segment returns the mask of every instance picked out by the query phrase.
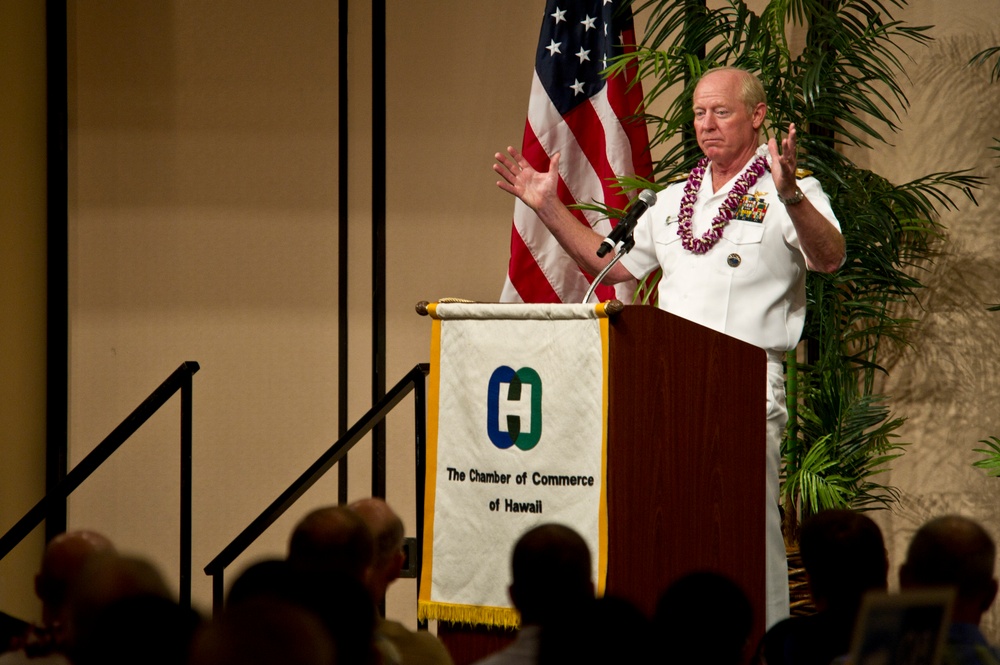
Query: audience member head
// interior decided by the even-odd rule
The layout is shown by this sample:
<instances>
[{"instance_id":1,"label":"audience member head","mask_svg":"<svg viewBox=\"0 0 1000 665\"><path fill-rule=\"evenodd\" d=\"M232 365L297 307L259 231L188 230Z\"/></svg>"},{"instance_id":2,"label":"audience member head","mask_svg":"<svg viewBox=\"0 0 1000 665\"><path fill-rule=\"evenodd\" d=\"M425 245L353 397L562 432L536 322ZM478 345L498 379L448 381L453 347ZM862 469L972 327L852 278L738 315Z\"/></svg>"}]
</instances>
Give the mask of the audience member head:
<instances>
[{"instance_id":1,"label":"audience member head","mask_svg":"<svg viewBox=\"0 0 1000 665\"><path fill-rule=\"evenodd\" d=\"M598 599L590 599L579 603L557 619L551 620L542 627L539 642L538 661L539 665L566 663L622 663L651 661L650 654L655 652L650 633L650 624L645 615L627 600L611 596L606 596Z\"/></svg>"},{"instance_id":2,"label":"audience member head","mask_svg":"<svg viewBox=\"0 0 1000 665\"><path fill-rule=\"evenodd\" d=\"M226 609L234 607L248 601L253 601L262 598L286 598L294 582L289 564L286 560L266 559L255 563L243 570L234 580L228 592L226 599Z\"/></svg>"},{"instance_id":3,"label":"audience member head","mask_svg":"<svg viewBox=\"0 0 1000 665\"><path fill-rule=\"evenodd\" d=\"M168 665L184 663L189 643L200 620L197 614L188 608L181 608L173 598L160 572L149 562L139 558L109 552L92 555L88 560L70 594L70 605L72 613L70 652L75 665L111 665L138 662Z\"/></svg>"},{"instance_id":4,"label":"audience member head","mask_svg":"<svg viewBox=\"0 0 1000 665\"><path fill-rule=\"evenodd\" d=\"M233 582L227 598L226 613L240 611L244 606L258 607L263 603L287 603L311 613L320 623L335 646L338 662L353 663L369 663L374 657L374 635L376 620L376 611L369 591L363 583L353 575L337 570L305 570L294 567L288 560L266 560L251 565Z\"/></svg>"},{"instance_id":5,"label":"audience member head","mask_svg":"<svg viewBox=\"0 0 1000 665\"><path fill-rule=\"evenodd\" d=\"M42 604L42 622L47 627L57 629L60 624L64 624L69 620L67 604L70 591L79 579L87 561L92 555L113 552L115 547L105 536L91 531L81 530L63 533L52 539L45 549L40 570L35 579L35 591Z\"/></svg>"},{"instance_id":6,"label":"audience member head","mask_svg":"<svg viewBox=\"0 0 1000 665\"><path fill-rule=\"evenodd\" d=\"M86 628L79 633L72 654L73 665L132 665L137 662L149 665L184 665L187 661L191 643L200 623L200 617L192 609L180 606L175 600L157 595L144 594L120 598L99 609L86 620Z\"/></svg>"},{"instance_id":7,"label":"audience member head","mask_svg":"<svg viewBox=\"0 0 1000 665\"><path fill-rule=\"evenodd\" d=\"M332 665L337 662L333 640L314 613L296 604L275 598L256 597L247 599L228 609L221 620L212 623L199 632L191 649L190 665Z\"/></svg>"},{"instance_id":8,"label":"audience member head","mask_svg":"<svg viewBox=\"0 0 1000 665\"><path fill-rule=\"evenodd\" d=\"M380 602L384 599L388 586L399 577L402 566L405 560L403 549L405 535L403 523L384 500L374 497L355 502L348 507L363 520L371 532L374 542L374 557L368 584L375 602Z\"/></svg>"},{"instance_id":9,"label":"audience member head","mask_svg":"<svg viewBox=\"0 0 1000 665\"><path fill-rule=\"evenodd\" d=\"M356 514L345 507L331 506L315 510L304 517L295 528L290 538L287 562L296 570L308 573L334 572L347 574L365 583L369 576L374 547L371 533L363 520Z\"/></svg>"},{"instance_id":10,"label":"audience member head","mask_svg":"<svg viewBox=\"0 0 1000 665\"><path fill-rule=\"evenodd\" d=\"M564 614L566 609L593 599L593 589L590 552L583 538L571 528L557 524L544 524L527 531L515 544L512 556L512 581L509 591L513 603L520 613L522 624L543 624Z\"/></svg>"},{"instance_id":11,"label":"audience member head","mask_svg":"<svg viewBox=\"0 0 1000 665\"><path fill-rule=\"evenodd\" d=\"M934 519L925 524L917 531L908 548L905 562L900 568L900 584L903 589L945 586L954 587L956 594L953 616L953 622L979 624L983 613L991 606L997 594L998 582L994 576L995 544L987 532L973 520L955 514Z\"/></svg>"},{"instance_id":12,"label":"audience member head","mask_svg":"<svg viewBox=\"0 0 1000 665\"><path fill-rule=\"evenodd\" d=\"M812 516L803 523L800 538L800 549L804 567L807 573L814 602L819 610L829 609L856 612L863 594L870 590L885 590L887 586L888 560L882 535L877 525L865 515L854 511L837 509L823 511Z\"/></svg>"},{"instance_id":13,"label":"audience member head","mask_svg":"<svg viewBox=\"0 0 1000 665\"><path fill-rule=\"evenodd\" d=\"M707 665L736 665L743 662L752 626L752 608L744 591L732 580L716 572L703 571L686 574L666 588L658 600L653 619L654 640L661 645L667 655L666 660L679 663L703 663Z\"/></svg>"}]
</instances>

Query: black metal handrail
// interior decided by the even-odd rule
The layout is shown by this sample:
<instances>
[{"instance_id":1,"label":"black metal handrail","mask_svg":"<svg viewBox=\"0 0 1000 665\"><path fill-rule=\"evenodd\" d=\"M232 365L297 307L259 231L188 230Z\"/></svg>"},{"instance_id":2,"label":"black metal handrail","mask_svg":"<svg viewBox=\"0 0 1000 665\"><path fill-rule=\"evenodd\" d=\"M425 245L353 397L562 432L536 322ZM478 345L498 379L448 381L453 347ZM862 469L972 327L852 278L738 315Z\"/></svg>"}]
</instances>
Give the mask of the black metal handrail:
<instances>
[{"instance_id":1,"label":"black metal handrail","mask_svg":"<svg viewBox=\"0 0 1000 665\"><path fill-rule=\"evenodd\" d=\"M426 389L425 378L430 369L428 364L419 364L412 369L365 414L336 442L330 447L216 556L204 569L205 573L213 578L213 611L218 617L223 607L225 569L255 541L289 508L356 444L389 414L391 410L413 390L414 396L418 506L423 502L423 471L426 429ZM381 451L381 459L374 459L372 467L372 488L385 488L385 449ZM418 509L418 540L422 531L422 520Z\"/></svg>"},{"instance_id":2,"label":"black metal handrail","mask_svg":"<svg viewBox=\"0 0 1000 665\"><path fill-rule=\"evenodd\" d=\"M201 368L197 362L187 361L182 364L100 443L89 453L48 493L0 538L0 560L4 557L41 523L52 509L58 506L178 391L181 393L180 471L180 603L188 608L191 602L192 503L191 499L192 475L192 377Z\"/></svg>"}]
</instances>

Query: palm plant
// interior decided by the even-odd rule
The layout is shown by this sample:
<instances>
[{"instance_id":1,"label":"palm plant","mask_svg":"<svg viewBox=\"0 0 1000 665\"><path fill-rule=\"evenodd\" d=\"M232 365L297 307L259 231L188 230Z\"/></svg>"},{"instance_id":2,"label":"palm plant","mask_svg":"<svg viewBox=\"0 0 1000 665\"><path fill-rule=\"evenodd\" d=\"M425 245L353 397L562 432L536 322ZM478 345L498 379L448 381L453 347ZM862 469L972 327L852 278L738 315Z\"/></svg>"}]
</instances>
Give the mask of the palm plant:
<instances>
[{"instance_id":1,"label":"palm plant","mask_svg":"<svg viewBox=\"0 0 1000 665\"><path fill-rule=\"evenodd\" d=\"M912 27L891 18L889 3L881 0L771 0L758 15L742 0L728 0L718 9L707 8L702 0L649 0L633 3L636 14L647 13L646 34L635 53L617 58L610 72L635 66L646 91L646 109L667 103L664 115L647 116L656 163L651 180L625 177L620 183L627 189L654 187L690 170L700 156L692 132L692 94L695 80L711 66L734 65L756 72L768 95L768 137L795 123L800 129L800 164L817 176L829 195L847 241L847 262L837 274L810 274L803 362L793 353L788 356L789 428L782 447L784 466L783 500L786 539L796 541L799 520L818 510L835 507L871 508L890 505L898 497L895 489L878 483L878 474L904 450L895 433L905 419L891 414L889 397L873 393L875 373L883 371L879 355L893 346L905 345L912 320L895 314L900 304L918 297L921 271L927 269L944 232L936 220L939 210L954 208L956 192L971 199L982 180L963 171L936 172L899 185L859 167L844 155L844 147L871 149L888 142L908 104L901 82L904 46L919 47L930 40L927 27ZM805 31L805 46L798 53L791 48L790 30ZM906 0L892 0L891 6L903 7Z\"/></svg>"},{"instance_id":2,"label":"palm plant","mask_svg":"<svg viewBox=\"0 0 1000 665\"><path fill-rule=\"evenodd\" d=\"M989 475L995 477L1000 477L1000 437L992 436L987 439L980 440L980 443L986 446L986 448L976 448L975 452L981 453L985 456L972 465L983 470Z\"/></svg>"}]
</instances>

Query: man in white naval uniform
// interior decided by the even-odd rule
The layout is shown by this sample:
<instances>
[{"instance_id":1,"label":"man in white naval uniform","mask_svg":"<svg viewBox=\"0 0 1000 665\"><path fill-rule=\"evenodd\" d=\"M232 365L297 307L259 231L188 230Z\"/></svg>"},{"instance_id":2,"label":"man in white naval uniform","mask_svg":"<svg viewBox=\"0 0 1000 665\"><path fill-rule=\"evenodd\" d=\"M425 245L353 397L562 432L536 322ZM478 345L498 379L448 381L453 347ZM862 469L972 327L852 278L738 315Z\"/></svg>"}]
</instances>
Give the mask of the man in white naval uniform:
<instances>
[{"instance_id":1,"label":"man in white naval uniform","mask_svg":"<svg viewBox=\"0 0 1000 665\"><path fill-rule=\"evenodd\" d=\"M846 245L826 195L815 178L796 179L796 130L793 123L779 146L775 138L760 146L760 136L766 113L766 98L758 78L741 69L721 68L708 71L697 84L693 97L696 138L705 157L684 183L676 183L658 194L657 202L640 220L634 233L635 247L603 280L611 284L645 276L658 267L663 268L658 304L662 309L758 346L768 351L767 430L767 600L766 623L768 627L788 615L787 569L778 508L779 441L786 422L782 360L785 351L796 347L805 317L805 270L833 272L843 264ZM612 258L595 256L603 237L577 221L557 196L559 154L554 155L546 173L535 171L517 150L508 146L507 154L497 153L494 169L502 178L496 184L531 207L568 254L586 271L595 276Z\"/></svg>"}]
</instances>

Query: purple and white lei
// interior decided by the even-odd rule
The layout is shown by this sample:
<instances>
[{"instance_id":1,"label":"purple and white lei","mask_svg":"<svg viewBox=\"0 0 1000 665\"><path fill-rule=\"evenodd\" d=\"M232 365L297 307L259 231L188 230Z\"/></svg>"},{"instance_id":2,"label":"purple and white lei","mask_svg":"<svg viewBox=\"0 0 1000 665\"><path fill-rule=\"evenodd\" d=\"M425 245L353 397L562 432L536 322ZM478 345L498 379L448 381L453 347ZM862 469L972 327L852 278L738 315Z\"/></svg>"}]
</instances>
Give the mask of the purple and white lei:
<instances>
[{"instance_id":1,"label":"purple and white lei","mask_svg":"<svg viewBox=\"0 0 1000 665\"><path fill-rule=\"evenodd\" d=\"M768 169L768 160L759 152L738 178L727 197L720 206L718 214L714 218L710 228L699 238L693 238L692 217L699 190L709 161L708 157L702 158L690 173L685 186L678 217L679 227L677 232L684 248L696 254L705 254L721 239L724 229L735 214L742 199Z\"/></svg>"}]
</instances>

